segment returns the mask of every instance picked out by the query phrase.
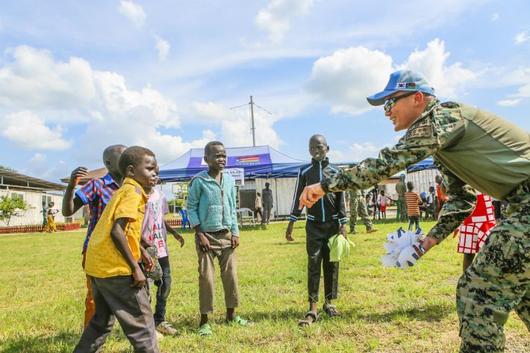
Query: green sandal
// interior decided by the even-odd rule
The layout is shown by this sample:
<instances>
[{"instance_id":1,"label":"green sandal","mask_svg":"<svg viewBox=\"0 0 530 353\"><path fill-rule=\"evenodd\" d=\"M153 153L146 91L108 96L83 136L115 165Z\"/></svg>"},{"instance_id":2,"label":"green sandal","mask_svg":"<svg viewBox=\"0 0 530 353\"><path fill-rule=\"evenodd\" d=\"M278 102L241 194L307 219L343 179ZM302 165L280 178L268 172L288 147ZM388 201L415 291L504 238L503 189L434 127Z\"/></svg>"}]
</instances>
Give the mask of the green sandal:
<instances>
[{"instance_id":1,"label":"green sandal","mask_svg":"<svg viewBox=\"0 0 530 353\"><path fill-rule=\"evenodd\" d=\"M243 326L243 327L248 325L249 323L249 321L244 319L238 315L236 315L233 320L228 321L228 323L234 325Z\"/></svg>"},{"instance_id":2,"label":"green sandal","mask_svg":"<svg viewBox=\"0 0 530 353\"><path fill-rule=\"evenodd\" d=\"M209 323L205 323L199 327L198 332L199 336L204 337L213 335L212 334L212 329Z\"/></svg>"}]
</instances>

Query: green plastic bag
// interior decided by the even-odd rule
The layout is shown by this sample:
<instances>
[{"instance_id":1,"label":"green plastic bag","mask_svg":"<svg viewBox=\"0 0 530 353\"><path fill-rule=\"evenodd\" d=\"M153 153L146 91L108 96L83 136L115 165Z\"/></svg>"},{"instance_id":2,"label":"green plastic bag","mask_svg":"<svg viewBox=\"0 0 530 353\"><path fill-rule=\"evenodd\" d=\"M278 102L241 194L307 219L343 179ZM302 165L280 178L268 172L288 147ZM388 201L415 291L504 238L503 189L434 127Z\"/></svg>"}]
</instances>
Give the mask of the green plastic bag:
<instances>
[{"instance_id":1,"label":"green plastic bag","mask_svg":"<svg viewBox=\"0 0 530 353\"><path fill-rule=\"evenodd\" d=\"M345 257L349 256L350 250L356 245L352 241L346 238L342 234L337 234L329 239L328 244L330 251L330 262L339 262Z\"/></svg>"}]
</instances>

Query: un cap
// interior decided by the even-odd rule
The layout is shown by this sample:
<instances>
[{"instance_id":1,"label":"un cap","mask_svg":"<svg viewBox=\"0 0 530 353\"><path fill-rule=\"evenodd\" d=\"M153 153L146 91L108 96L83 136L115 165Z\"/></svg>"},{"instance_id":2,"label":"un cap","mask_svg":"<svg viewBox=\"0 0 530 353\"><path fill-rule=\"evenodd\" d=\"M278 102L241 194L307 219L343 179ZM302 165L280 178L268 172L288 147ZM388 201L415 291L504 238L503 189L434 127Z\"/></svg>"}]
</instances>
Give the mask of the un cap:
<instances>
[{"instance_id":1,"label":"un cap","mask_svg":"<svg viewBox=\"0 0 530 353\"><path fill-rule=\"evenodd\" d=\"M407 91L412 92L419 91L430 95L434 95L434 88L430 86L424 76L417 72L409 70L400 70L394 72L390 75L389 80L384 90L371 96L367 97L368 102L372 105L376 106L383 105L386 99L393 94L399 91Z\"/></svg>"}]
</instances>

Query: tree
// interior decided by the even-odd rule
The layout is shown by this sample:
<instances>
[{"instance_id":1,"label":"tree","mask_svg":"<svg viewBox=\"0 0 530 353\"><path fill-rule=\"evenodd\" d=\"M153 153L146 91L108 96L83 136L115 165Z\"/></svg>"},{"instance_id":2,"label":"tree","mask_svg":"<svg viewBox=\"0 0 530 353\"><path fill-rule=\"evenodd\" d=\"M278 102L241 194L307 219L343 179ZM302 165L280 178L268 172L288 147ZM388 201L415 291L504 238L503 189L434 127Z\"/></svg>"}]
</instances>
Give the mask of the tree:
<instances>
[{"instance_id":1,"label":"tree","mask_svg":"<svg viewBox=\"0 0 530 353\"><path fill-rule=\"evenodd\" d=\"M23 214L29 207L27 203L21 198L13 198L6 196L0 196L0 221L4 222L8 227L10 222L10 221L13 216L17 216Z\"/></svg>"}]
</instances>

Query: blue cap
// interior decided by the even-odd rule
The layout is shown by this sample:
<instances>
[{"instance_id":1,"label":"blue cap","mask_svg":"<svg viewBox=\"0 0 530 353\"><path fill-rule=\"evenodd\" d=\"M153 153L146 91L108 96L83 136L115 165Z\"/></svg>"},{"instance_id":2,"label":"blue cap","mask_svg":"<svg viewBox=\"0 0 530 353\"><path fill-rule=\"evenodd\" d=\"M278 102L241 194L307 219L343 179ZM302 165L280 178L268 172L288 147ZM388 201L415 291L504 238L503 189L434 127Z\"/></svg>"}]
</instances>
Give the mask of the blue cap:
<instances>
[{"instance_id":1,"label":"blue cap","mask_svg":"<svg viewBox=\"0 0 530 353\"><path fill-rule=\"evenodd\" d=\"M383 105L386 99L393 94L399 91L407 91L412 92L419 91L430 95L434 95L434 89L428 83L424 76L417 72L409 70L400 70L392 73L384 90L371 96L367 97L368 102L372 105L376 106Z\"/></svg>"}]
</instances>

